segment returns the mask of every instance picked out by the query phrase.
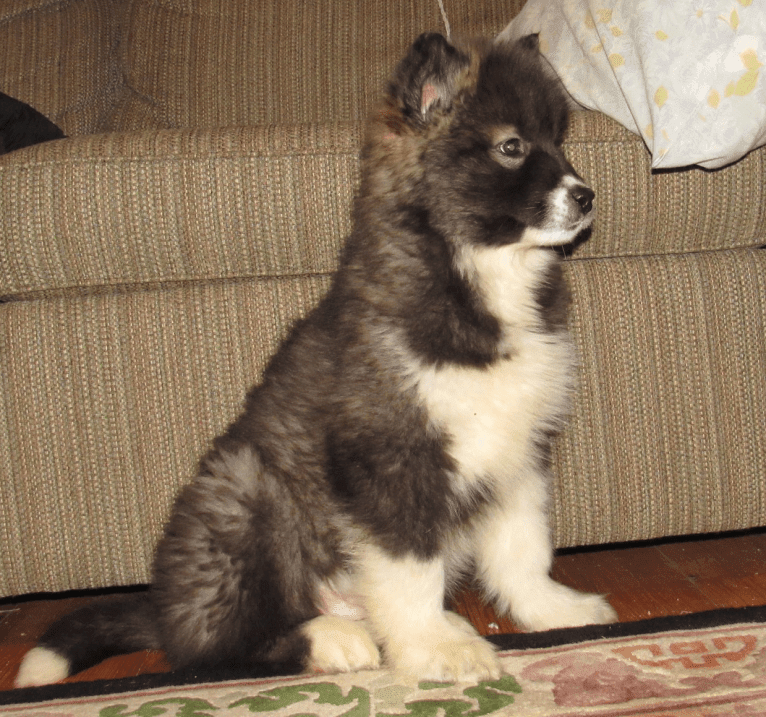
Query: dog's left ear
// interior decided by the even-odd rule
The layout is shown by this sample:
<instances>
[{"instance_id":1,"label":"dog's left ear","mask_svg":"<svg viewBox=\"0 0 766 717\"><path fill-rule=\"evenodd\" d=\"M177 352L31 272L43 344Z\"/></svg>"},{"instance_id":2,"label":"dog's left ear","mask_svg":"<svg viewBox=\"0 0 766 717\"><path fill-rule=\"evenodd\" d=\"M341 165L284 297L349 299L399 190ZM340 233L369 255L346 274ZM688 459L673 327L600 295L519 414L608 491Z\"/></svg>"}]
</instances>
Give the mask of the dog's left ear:
<instances>
[{"instance_id":1,"label":"dog's left ear","mask_svg":"<svg viewBox=\"0 0 766 717\"><path fill-rule=\"evenodd\" d=\"M400 63L390 84L389 91L392 97L398 101L405 121L416 126L427 126L438 109L447 110L451 105L458 88L458 79L470 65L469 57L457 49L438 33L425 33L416 40L405 57Z\"/></svg>"}]
</instances>

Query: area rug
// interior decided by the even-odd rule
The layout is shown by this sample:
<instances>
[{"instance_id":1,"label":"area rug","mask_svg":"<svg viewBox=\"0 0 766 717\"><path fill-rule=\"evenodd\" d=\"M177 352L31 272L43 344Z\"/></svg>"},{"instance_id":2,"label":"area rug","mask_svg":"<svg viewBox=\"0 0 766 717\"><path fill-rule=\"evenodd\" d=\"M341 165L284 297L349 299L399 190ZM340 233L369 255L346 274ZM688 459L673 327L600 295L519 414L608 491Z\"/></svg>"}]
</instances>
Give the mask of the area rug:
<instances>
[{"instance_id":1,"label":"area rug","mask_svg":"<svg viewBox=\"0 0 766 717\"><path fill-rule=\"evenodd\" d=\"M711 717L766 715L766 607L729 610L610 626L527 635L502 635L492 638L499 648L505 677L477 684L424 682L409 684L385 669L351 674L212 681L205 675L149 675L136 678L11 691L0 694L0 714L48 717L95 715L102 717L191 717L262 714L277 717L378 717L398 715L417 717L478 717L484 715L598 716Z\"/></svg>"}]
</instances>

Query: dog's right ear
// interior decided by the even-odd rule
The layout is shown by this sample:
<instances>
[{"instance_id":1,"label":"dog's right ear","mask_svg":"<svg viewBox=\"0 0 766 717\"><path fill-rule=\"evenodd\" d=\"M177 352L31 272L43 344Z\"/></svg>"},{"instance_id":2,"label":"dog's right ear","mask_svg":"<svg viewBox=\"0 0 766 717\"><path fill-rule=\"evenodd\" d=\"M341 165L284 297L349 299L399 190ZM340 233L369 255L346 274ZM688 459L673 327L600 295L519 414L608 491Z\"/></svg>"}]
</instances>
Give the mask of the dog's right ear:
<instances>
[{"instance_id":1,"label":"dog's right ear","mask_svg":"<svg viewBox=\"0 0 766 717\"><path fill-rule=\"evenodd\" d=\"M399 106L404 121L419 129L428 125L436 112L449 110L459 87L459 78L470 66L470 58L452 45L439 33L426 33L417 38L405 57L400 63L390 84L389 93Z\"/></svg>"}]
</instances>

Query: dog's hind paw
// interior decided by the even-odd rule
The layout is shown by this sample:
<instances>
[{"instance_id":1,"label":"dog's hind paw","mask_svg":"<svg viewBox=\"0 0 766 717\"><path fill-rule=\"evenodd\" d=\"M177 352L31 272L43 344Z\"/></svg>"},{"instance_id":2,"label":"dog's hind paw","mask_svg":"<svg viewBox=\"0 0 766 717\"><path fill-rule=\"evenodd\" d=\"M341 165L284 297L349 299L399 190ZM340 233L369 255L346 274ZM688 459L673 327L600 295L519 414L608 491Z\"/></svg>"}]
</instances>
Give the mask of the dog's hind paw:
<instances>
[{"instance_id":1,"label":"dog's hind paw","mask_svg":"<svg viewBox=\"0 0 766 717\"><path fill-rule=\"evenodd\" d=\"M380 667L380 653L375 643L363 623L329 615L322 615L306 623L301 630L311 643L311 650L307 666L309 670L328 673L356 671L366 669L374 669Z\"/></svg>"},{"instance_id":2,"label":"dog's hind paw","mask_svg":"<svg viewBox=\"0 0 766 717\"><path fill-rule=\"evenodd\" d=\"M471 625L457 615L445 613L446 620L441 629L432 631L425 636L419 635L417 640L400 645L388 645L390 656L397 671L403 675L421 680L471 682L477 682L488 679L498 679L502 673L500 663L493 646L477 634Z\"/></svg>"}]
</instances>

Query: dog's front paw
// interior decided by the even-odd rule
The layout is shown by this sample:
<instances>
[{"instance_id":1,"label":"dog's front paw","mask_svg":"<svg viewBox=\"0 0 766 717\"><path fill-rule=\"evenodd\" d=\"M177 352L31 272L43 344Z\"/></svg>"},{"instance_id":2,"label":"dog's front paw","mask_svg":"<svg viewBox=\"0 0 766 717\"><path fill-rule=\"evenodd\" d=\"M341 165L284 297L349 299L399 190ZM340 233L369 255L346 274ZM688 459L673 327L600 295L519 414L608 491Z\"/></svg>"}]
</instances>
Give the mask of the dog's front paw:
<instances>
[{"instance_id":1,"label":"dog's front paw","mask_svg":"<svg viewBox=\"0 0 766 717\"><path fill-rule=\"evenodd\" d=\"M523 604L514 606L513 613L514 619L524 628L531 631L543 631L558 628L617 622L618 617L615 611L602 595L583 593L551 581L533 595L533 599L526 600Z\"/></svg>"},{"instance_id":2,"label":"dog's front paw","mask_svg":"<svg viewBox=\"0 0 766 717\"><path fill-rule=\"evenodd\" d=\"M492 645L479 636L468 622L456 615L447 613L443 621L425 634L421 633L410 642L387 645L390 659L397 671L409 677L421 680L446 681L464 681L477 682L482 680L499 678L502 672L499 660Z\"/></svg>"},{"instance_id":3,"label":"dog's front paw","mask_svg":"<svg viewBox=\"0 0 766 717\"><path fill-rule=\"evenodd\" d=\"M303 633L310 640L311 650L307 666L309 670L329 673L354 671L366 669L374 669L380 667L380 652L363 623L324 614L303 625Z\"/></svg>"}]
</instances>

